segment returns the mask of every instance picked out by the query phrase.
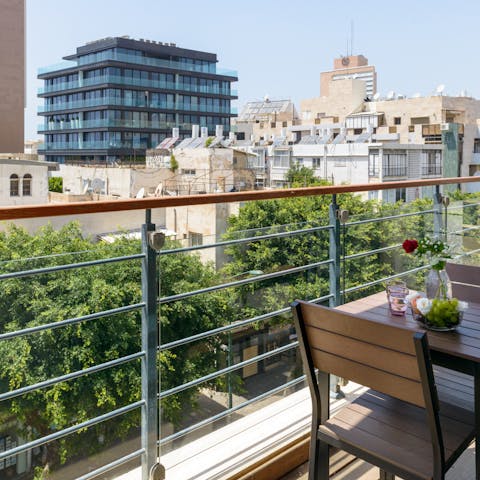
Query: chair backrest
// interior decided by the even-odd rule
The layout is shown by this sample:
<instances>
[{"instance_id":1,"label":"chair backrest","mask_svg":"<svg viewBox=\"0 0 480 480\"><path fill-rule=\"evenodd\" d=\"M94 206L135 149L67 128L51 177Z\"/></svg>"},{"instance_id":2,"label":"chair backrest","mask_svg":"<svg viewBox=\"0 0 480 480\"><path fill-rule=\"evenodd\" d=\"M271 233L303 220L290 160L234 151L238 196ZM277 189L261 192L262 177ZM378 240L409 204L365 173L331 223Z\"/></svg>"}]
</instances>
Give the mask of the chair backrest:
<instances>
[{"instance_id":1,"label":"chair backrest","mask_svg":"<svg viewBox=\"0 0 480 480\"><path fill-rule=\"evenodd\" d=\"M425 358L418 359L419 351L418 342L424 342L423 355L429 351L425 332L388 325L318 305L297 301L292 305L297 331L304 360L308 363L312 374L314 368L327 373L331 373L424 408L431 403L432 398L425 400L425 385L422 385L422 377L425 378ZM426 364L431 368L429 357Z\"/></svg>"},{"instance_id":2,"label":"chair backrest","mask_svg":"<svg viewBox=\"0 0 480 480\"><path fill-rule=\"evenodd\" d=\"M476 302L480 302L480 267L475 266L451 263L447 263L446 269L452 283L452 293L453 297L463 300Z\"/></svg>"}]
</instances>

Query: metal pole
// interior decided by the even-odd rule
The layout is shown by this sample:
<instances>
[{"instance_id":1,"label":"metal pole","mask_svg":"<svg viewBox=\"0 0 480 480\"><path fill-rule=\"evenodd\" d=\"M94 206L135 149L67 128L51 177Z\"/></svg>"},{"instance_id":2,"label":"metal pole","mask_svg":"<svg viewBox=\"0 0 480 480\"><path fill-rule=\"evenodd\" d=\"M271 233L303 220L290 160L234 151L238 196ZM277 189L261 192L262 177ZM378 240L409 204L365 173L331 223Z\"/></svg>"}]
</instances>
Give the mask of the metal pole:
<instances>
[{"instance_id":1,"label":"metal pole","mask_svg":"<svg viewBox=\"0 0 480 480\"><path fill-rule=\"evenodd\" d=\"M142 295L145 306L142 310L142 349L145 354L142 360L141 367L142 399L144 403L141 415L141 443L144 450L142 457L142 480L150 480L150 475L158 461L157 440L159 436L158 408L157 404L158 386L158 380L156 364L156 354L159 341L157 315L157 296L158 288L156 266L156 253L150 244L151 232L155 232L155 225L151 223L151 212L148 208L146 212L146 220L142 228L142 250L145 256L142 262Z\"/></svg>"},{"instance_id":2,"label":"metal pole","mask_svg":"<svg viewBox=\"0 0 480 480\"><path fill-rule=\"evenodd\" d=\"M435 238L440 238L440 237L444 231L443 216L442 217L443 198L440 192L440 186L436 184L435 189L434 199L433 230L433 234Z\"/></svg>"},{"instance_id":3,"label":"metal pole","mask_svg":"<svg viewBox=\"0 0 480 480\"><path fill-rule=\"evenodd\" d=\"M331 227L329 237L329 256L332 261L329 266L329 281L330 293L332 296L329 301L329 306L334 307L340 305L340 254L341 250L340 237L340 222L338 214L338 210L339 208L337 203L336 194L332 194L332 201L329 207L329 222Z\"/></svg>"},{"instance_id":4,"label":"metal pole","mask_svg":"<svg viewBox=\"0 0 480 480\"><path fill-rule=\"evenodd\" d=\"M228 409L232 409L233 405L232 382L231 373L230 371L227 375L227 379L228 399ZM227 361L227 365L229 368L232 364L232 333L230 330L228 333L228 340Z\"/></svg>"}]
</instances>

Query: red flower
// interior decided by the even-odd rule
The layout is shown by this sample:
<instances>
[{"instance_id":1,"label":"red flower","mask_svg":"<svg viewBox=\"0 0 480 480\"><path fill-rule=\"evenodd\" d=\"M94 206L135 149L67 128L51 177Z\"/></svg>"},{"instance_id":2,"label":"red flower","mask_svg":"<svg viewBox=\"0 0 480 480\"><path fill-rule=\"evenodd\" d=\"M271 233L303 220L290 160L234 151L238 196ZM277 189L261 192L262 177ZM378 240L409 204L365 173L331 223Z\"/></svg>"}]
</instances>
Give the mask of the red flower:
<instances>
[{"instance_id":1,"label":"red flower","mask_svg":"<svg viewBox=\"0 0 480 480\"><path fill-rule=\"evenodd\" d=\"M403 243L402 246L406 253L411 253L415 251L418 247L418 241L414 239L408 240L410 239L406 239Z\"/></svg>"}]
</instances>

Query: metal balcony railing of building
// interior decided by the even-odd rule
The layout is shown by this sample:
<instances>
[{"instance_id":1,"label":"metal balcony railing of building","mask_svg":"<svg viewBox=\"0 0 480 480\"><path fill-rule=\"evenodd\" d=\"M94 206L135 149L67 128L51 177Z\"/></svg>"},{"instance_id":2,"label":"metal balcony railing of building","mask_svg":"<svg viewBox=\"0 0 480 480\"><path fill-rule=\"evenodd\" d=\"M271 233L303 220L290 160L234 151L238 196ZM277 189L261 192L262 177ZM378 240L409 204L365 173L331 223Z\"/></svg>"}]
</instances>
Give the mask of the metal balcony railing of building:
<instances>
[{"instance_id":1,"label":"metal balcony railing of building","mask_svg":"<svg viewBox=\"0 0 480 480\"><path fill-rule=\"evenodd\" d=\"M367 225L397 224L407 219L420 217L435 235L474 235L468 254L480 254L478 212L472 217L478 220L465 226L464 222L449 218L449 213L479 208L480 202L466 205L450 205L441 190L480 180L474 177L394 182L378 184L333 186L140 199L0 208L0 220L12 222L72 215L99 214L118 212L145 211L145 220L141 230L141 251L132 254L68 262L60 259L76 257L70 252L57 253L60 264L21 269L11 267L20 259L0 259L0 285L23 279L42 278L64 272L78 272L96 268L135 264L141 271L140 300L113 308L76 315L66 318L45 320L48 315L17 330L4 322L0 331L0 342L23 341L28 351L28 338L75 326L79 329L110 317L110 321L133 311L140 315L140 348L136 351L25 385L1 378L2 391L0 397L3 418L19 413L14 409L10 411L12 400L54 387L140 360L138 391L129 396L131 401L78 421L81 412L72 412L71 425L61 428L50 425L52 432L44 435L24 424L22 439L0 451L0 465L16 465L18 457L53 442L80 434L90 428L140 410L140 446L126 453L122 450L115 459L93 467L89 464L75 471L75 478L86 480L116 469L134 460L141 461L142 480L157 479L161 468L160 447L174 449L187 435L200 433L207 426L247 409L252 404L303 385L304 378L300 370L280 371L281 381L273 386L269 381L278 373L274 359L286 357L294 360L297 342L287 323L287 336L280 340L281 328L275 323L263 330L264 340L257 339L256 333L272 320L289 315L289 297L283 304L275 299L276 308L263 311L253 289L270 287L294 275L305 275L308 286L310 272L325 271L324 290L309 295L308 301L329 303L332 307L341 304L345 297L378 288L390 279L415 275L429 266L415 265L403 271L390 271L355 285L347 285L348 262L384 255L399 251L400 243L372 245L364 238L369 250L346 252L345 237L350 234L354 245L361 235L354 229ZM243 231L241 236L225 236L208 245L197 241L188 246L173 244L164 245L164 237L152 222L152 210L211 205L289 199L302 197L326 197L330 200L327 217L315 224L279 226ZM282 242L307 235L314 237L325 235L325 256L306 263L277 265L272 271L252 270L223 274L221 282L186 290L179 289L166 295L162 286L162 258L176 258L213 249L247 249L262 242L275 242L276 248L282 248ZM242 318L231 317L204 330L183 332L179 338L162 341L163 315L181 302L192 298L201 303L206 295L232 291L239 288L238 302L233 311L242 312ZM407 210L385 216L348 219L338 199L344 194L393 189L434 188L433 203L419 210ZM201 347L198 342L218 338L214 364L204 368L198 376L184 374L181 383L164 387L158 363L174 357L179 350L187 348L190 355ZM198 415L193 411L180 416L192 418L189 423L175 422L169 433L161 433L168 423L161 413L171 399L177 404L182 394L193 388L207 400L221 391L226 400L225 408ZM264 371L265 391L253 390L243 396L249 378ZM47 398L46 409L56 409L55 396ZM189 310L179 309L176 314L188 316ZM125 389L136 387L133 383L124 385ZM261 301L274 294L272 289ZM34 264L42 257L31 257ZM72 348L76 348L76 340L72 338ZM264 348L256 348L263 341ZM48 359L49 351L43 353Z\"/></svg>"}]
</instances>

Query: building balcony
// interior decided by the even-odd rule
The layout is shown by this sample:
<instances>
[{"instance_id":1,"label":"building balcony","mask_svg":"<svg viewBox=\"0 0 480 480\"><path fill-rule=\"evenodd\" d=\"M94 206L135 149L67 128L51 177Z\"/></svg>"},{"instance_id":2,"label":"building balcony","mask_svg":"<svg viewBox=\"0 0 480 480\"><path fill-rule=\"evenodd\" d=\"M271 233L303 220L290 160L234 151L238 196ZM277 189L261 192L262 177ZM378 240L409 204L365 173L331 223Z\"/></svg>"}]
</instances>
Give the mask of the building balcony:
<instances>
[{"instance_id":1,"label":"building balcony","mask_svg":"<svg viewBox=\"0 0 480 480\"><path fill-rule=\"evenodd\" d=\"M88 141L54 142L48 142L44 143L39 146L39 151L62 150L94 150L117 149L144 149L149 148L146 142L139 142L135 143L131 141L106 141Z\"/></svg>"},{"instance_id":2,"label":"building balcony","mask_svg":"<svg viewBox=\"0 0 480 480\"><path fill-rule=\"evenodd\" d=\"M432 176L430 175L440 176L442 175L442 171L443 169L441 164L432 164L428 165L422 165L422 176Z\"/></svg>"},{"instance_id":3,"label":"building balcony","mask_svg":"<svg viewBox=\"0 0 480 480\"><path fill-rule=\"evenodd\" d=\"M141 87L157 89L197 93L226 96L233 98L239 97L237 90L228 88L212 87L201 85L193 85L180 82L170 82L155 80L135 78L129 78L113 75L105 75L97 77L68 82L59 82L53 85L47 85L39 88L37 92L40 95L64 92L64 91L78 89L86 87L93 87L106 84L113 84L134 87Z\"/></svg>"},{"instance_id":4,"label":"building balcony","mask_svg":"<svg viewBox=\"0 0 480 480\"><path fill-rule=\"evenodd\" d=\"M93 63L115 61L115 62L128 63L146 66L152 66L162 68L167 68L175 70L195 72L211 75L217 75L227 77L231 77L233 82L237 80L238 76L236 71L219 68L213 63L201 65L196 65L184 62L169 61L151 57L146 57L121 53L110 51L105 51L94 54L91 54L87 56L81 57L76 61L67 61L38 69L39 77L63 70L75 69L79 66L88 65Z\"/></svg>"},{"instance_id":5,"label":"building balcony","mask_svg":"<svg viewBox=\"0 0 480 480\"><path fill-rule=\"evenodd\" d=\"M384 165L383 170L383 176L384 178L389 177L406 177L407 175L407 168L406 166L396 167L385 167Z\"/></svg>"},{"instance_id":6,"label":"building balcony","mask_svg":"<svg viewBox=\"0 0 480 480\"><path fill-rule=\"evenodd\" d=\"M298 344L290 319L290 302L296 298L334 306L384 290L386 280L404 278L412 288L421 288L428 265L401 251L403 236L443 235L456 247L456 256L480 264L480 198L443 202L441 196L458 184L479 185L479 177L395 182L395 188L417 189L424 201L401 205L364 202L353 194L392 188L387 184L349 185L186 196L147 197L103 202L102 197L115 194L111 182L102 181L98 171L95 183L76 178L92 194L93 202L0 208L0 218L5 232L0 235L0 272L2 324L0 331L0 350L5 361L0 366L1 460L6 478L27 479L49 470L51 480L87 479L102 476L124 480L147 480L150 469L159 463L165 467L167 480L180 479L245 478L262 467L275 472L263 477L275 480L305 459L309 421L309 399L297 352ZM350 384L344 389L350 399L363 387ZM238 210L243 213L226 229L218 230ZM22 224L30 231L43 226L36 236L22 230ZM345 208L350 208L350 219L337 213Z\"/></svg>"},{"instance_id":7,"label":"building balcony","mask_svg":"<svg viewBox=\"0 0 480 480\"><path fill-rule=\"evenodd\" d=\"M101 98L87 99L80 101L56 103L57 104L47 104L38 107L38 112L43 113L64 111L73 110L79 110L87 108L103 106L112 106L135 107L151 109L170 110L180 110L190 112L200 112L222 114L234 115L238 112L236 108L224 107L209 105L196 105L181 103L162 102L114 97L99 97Z\"/></svg>"},{"instance_id":8,"label":"building balcony","mask_svg":"<svg viewBox=\"0 0 480 480\"><path fill-rule=\"evenodd\" d=\"M177 124L173 122L166 122L142 120L103 119L95 120L77 120L63 121L53 121L38 125L37 129L39 133L52 131L75 130L114 128L118 127L132 129L141 129L164 130L171 129L177 126Z\"/></svg>"}]
</instances>

